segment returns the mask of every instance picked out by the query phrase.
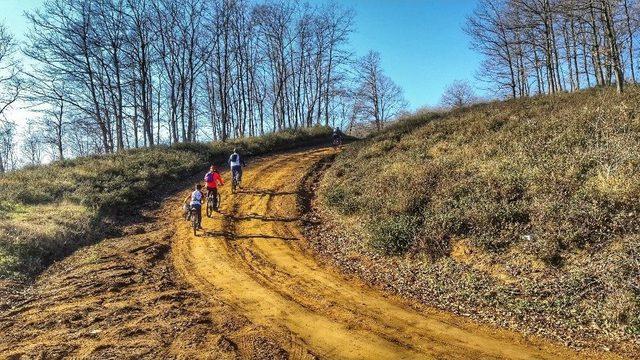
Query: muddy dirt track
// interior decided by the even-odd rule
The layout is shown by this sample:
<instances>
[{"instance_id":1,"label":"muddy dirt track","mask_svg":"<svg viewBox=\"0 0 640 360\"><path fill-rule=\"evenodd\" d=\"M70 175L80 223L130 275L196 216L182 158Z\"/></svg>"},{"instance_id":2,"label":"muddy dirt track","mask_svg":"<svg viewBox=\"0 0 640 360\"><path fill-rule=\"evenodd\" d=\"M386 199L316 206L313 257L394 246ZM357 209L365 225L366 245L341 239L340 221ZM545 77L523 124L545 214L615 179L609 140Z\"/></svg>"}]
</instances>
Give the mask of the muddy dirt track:
<instances>
[{"instance_id":1,"label":"muddy dirt track","mask_svg":"<svg viewBox=\"0 0 640 360\"><path fill-rule=\"evenodd\" d=\"M475 324L465 319L405 301L370 288L319 263L305 244L298 205L298 190L307 173L333 150L319 149L277 155L252 163L245 173L243 189L233 196L228 185L223 188L221 213L203 221L204 230L194 236L188 223L181 218L180 204L189 190L171 198L120 238L108 240L82 251L52 267L26 293L6 295L0 303L0 358L65 358L288 359L501 359L604 358L603 354L580 353L537 339L525 338L518 334Z\"/></svg>"}]
</instances>

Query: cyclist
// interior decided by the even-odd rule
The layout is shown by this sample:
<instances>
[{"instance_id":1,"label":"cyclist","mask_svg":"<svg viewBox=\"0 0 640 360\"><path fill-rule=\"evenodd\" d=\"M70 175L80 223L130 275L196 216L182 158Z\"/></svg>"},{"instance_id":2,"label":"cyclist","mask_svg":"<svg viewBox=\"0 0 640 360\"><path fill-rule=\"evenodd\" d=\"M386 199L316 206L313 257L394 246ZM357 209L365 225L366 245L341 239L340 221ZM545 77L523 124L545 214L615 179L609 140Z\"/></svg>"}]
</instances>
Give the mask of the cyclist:
<instances>
[{"instance_id":1,"label":"cyclist","mask_svg":"<svg viewBox=\"0 0 640 360\"><path fill-rule=\"evenodd\" d=\"M342 139L344 134L342 132L339 127L336 127L334 130L332 135L334 147L342 144Z\"/></svg>"},{"instance_id":2,"label":"cyclist","mask_svg":"<svg viewBox=\"0 0 640 360\"><path fill-rule=\"evenodd\" d=\"M223 186L224 184L223 180L218 171L216 167L212 165L208 173L206 174L204 179L206 183L207 193L207 199L211 198L210 196L217 200L218 192L218 186Z\"/></svg>"},{"instance_id":3,"label":"cyclist","mask_svg":"<svg viewBox=\"0 0 640 360\"><path fill-rule=\"evenodd\" d=\"M202 229L201 225L202 217L201 211L202 207L202 203L203 195L201 191L202 185L197 183L194 190L191 195L191 200L190 204L191 208L195 210L195 214L197 218L197 224L198 229Z\"/></svg>"},{"instance_id":4,"label":"cyclist","mask_svg":"<svg viewBox=\"0 0 640 360\"><path fill-rule=\"evenodd\" d=\"M237 181L239 187L242 179L242 167L246 165L243 158L238 154L237 149L234 148L233 152L230 157L229 160L229 164L231 169L232 177L232 178L237 176Z\"/></svg>"}]
</instances>

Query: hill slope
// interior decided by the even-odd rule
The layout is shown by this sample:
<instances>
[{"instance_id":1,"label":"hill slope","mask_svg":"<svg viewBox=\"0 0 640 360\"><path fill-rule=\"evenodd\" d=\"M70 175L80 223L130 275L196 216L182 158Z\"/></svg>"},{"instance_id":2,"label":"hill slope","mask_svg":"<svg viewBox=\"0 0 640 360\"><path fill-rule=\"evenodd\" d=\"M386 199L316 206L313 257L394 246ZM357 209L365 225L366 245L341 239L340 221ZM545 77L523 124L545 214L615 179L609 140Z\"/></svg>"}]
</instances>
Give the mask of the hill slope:
<instances>
[{"instance_id":1,"label":"hill slope","mask_svg":"<svg viewBox=\"0 0 640 360\"><path fill-rule=\"evenodd\" d=\"M344 230L317 247L336 258L343 268L360 274L366 279L394 291L448 309L532 332L550 334L569 344L583 345L596 339L603 343L629 338L637 343L640 330L640 111L640 88L632 87L621 97L609 90L595 90L581 93L485 104L445 114L420 115L400 122L343 152L319 184L325 217Z\"/></svg>"}]
</instances>

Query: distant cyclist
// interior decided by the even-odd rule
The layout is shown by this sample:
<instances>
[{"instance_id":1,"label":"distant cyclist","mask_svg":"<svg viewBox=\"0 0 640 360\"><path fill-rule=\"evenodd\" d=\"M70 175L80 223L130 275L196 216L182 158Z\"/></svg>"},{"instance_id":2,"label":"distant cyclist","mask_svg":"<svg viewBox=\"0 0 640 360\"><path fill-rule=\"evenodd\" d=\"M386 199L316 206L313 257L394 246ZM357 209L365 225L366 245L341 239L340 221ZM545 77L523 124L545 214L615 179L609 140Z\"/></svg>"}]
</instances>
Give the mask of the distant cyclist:
<instances>
[{"instance_id":1,"label":"distant cyclist","mask_svg":"<svg viewBox=\"0 0 640 360\"><path fill-rule=\"evenodd\" d=\"M342 140L344 135L340 129L339 127L336 127L333 132L332 136L333 142L333 146L336 147L341 146L342 144Z\"/></svg>"},{"instance_id":2,"label":"distant cyclist","mask_svg":"<svg viewBox=\"0 0 640 360\"><path fill-rule=\"evenodd\" d=\"M206 183L207 193L207 199L211 198L216 199L218 198L218 186L223 186L224 184L223 180L218 171L216 167L212 165L208 173L206 174L204 179Z\"/></svg>"},{"instance_id":3,"label":"distant cyclist","mask_svg":"<svg viewBox=\"0 0 640 360\"><path fill-rule=\"evenodd\" d=\"M247 165L246 164L241 156L235 148L229 159L229 163L232 174L232 178L237 178L238 187L240 185L242 178L242 167Z\"/></svg>"},{"instance_id":4,"label":"distant cyclist","mask_svg":"<svg viewBox=\"0 0 640 360\"><path fill-rule=\"evenodd\" d=\"M201 225L202 219L202 214L201 214L203 195L201 191L203 185L199 184L196 184L195 191L192 192L190 206L194 211L197 218L197 224L198 229L202 229Z\"/></svg>"}]
</instances>

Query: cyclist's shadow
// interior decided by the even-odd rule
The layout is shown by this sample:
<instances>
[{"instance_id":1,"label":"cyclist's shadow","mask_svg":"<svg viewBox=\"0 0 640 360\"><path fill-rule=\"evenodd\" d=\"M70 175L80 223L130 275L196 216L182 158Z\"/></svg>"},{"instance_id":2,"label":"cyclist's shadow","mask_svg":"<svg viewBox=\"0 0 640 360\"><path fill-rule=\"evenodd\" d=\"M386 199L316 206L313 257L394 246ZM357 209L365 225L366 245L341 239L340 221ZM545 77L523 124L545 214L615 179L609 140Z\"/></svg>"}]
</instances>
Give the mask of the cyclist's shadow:
<instances>
[{"instance_id":1,"label":"cyclist's shadow","mask_svg":"<svg viewBox=\"0 0 640 360\"><path fill-rule=\"evenodd\" d=\"M234 203L231 210L223 211L219 209L213 213L212 217L221 216L222 223L221 225L222 229L215 231L204 229L203 237L219 238L221 237L227 240L256 239L274 239L288 241L300 240L298 238L268 234L236 234L236 228L240 221L251 220L257 220L265 222L293 222L301 219L297 217L290 218L286 217L271 217L254 213L243 215L238 214L239 205ZM248 193L256 193L272 195L278 193L271 191L254 190L244 189ZM287 195L298 193L293 192L291 193L282 193Z\"/></svg>"},{"instance_id":2,"label":"cyclist's shadow","mask_svg":"<svg viewBox=\"0 0 640 360\"><path fill-rule=\"evenodd\" d=\"M278 240L291 241L295 241L300 239L293 237L287 237L274 235L260 234L249 234L239 235L234 233L230 231L210 231L204 230L204 237L217 238L223 238L227 240L236 241L234 240L253 239Z\"/></svg>"},{"instance_id":3,"label":"cyclist's shadow","mask_svg":"<svg viewBox=\"0 0 640 360\"><path fill-rule=\"evenodd\" d=\"M299 194L295 191L278 191L270 189L251 189L247 188L245 189L240 189L236 190L236 194L252 195L265 196L265 195L272 196L278 196L295 195Z\"/></svg>"}]
</instances>

